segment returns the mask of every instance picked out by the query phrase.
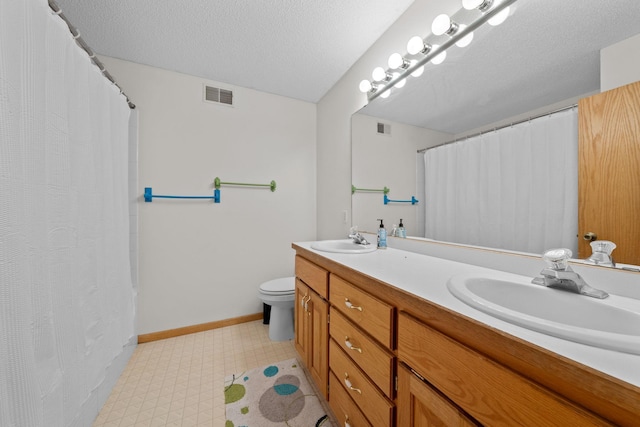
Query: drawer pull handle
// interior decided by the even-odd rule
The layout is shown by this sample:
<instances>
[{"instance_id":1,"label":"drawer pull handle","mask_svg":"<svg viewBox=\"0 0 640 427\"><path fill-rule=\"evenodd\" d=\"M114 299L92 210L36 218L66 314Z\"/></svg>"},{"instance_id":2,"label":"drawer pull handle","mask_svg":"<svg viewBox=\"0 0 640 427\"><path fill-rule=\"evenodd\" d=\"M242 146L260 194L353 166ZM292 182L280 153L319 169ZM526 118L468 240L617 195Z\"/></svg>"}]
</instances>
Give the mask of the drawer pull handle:
<instances>
[{"instance_id":1,"label":"drawer pull handle","mask_svg":"<svg viewBox=\"0 0 640 427\"><path fill-rule=\"evenodd\" d=\"M351 303L348 298L345 298L345 304L347 308L357 310L361 312L363 311L363 308L360 306L356 306Z\"/></svg>"},{"instance_id":2,"label":"drawer pull handle","mask_svg":"<svg viewBox=\"0 0 640 427\"><path fill-rule=\"evenodd\" d=\"M348 336L346 336L345 339L345 346L351 350L356 351L357 351L360 353L362 353L362 349L358 347L353 346L353 345L350 341Z\"/></svg>"},{"instance_id":3,"label":"drawer pull handle","mask_svg":"<svg viewBox=\"0 0 640 427\"><path fill-rule=\"evenodd\" d=\"M345 414L345 420L344 427L351 427L350 423L349 422L349 418L347 414Z\"/></svg>"},{"instance_id":4,"label":"drawer pull handle","mask_svg":"<svg viewBox=\"0 0 640 427\"><path fill-rule=\"evenodd\" d=\"M361 389L360 389L353 387L351 382L349 379L348 373L345 373L345 385L351 390L356 392L360 394L362 394L362 393Z\"/></svg>"}]
</instances>

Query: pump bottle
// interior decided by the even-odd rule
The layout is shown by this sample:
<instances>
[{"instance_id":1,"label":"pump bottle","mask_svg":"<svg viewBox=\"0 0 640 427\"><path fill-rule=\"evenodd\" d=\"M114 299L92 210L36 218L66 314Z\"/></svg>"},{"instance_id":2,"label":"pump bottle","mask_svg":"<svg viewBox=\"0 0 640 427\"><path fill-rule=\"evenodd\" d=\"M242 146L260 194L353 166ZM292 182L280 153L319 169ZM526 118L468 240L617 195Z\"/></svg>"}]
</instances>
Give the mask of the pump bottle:
<instances>
[{"instance_id":1,"label":"pump bottle","mask_svg":"<svg viewBox=\"0 0 640 427\"><path fill-rule=\"evenodd\" d=\"M397 231L397 236L402 238L406 238L406 231L403 224L402 219L400 219L399 225Z\"/></svg>"},{"instance_id":2,"label":"pump bottle","mask_svg":"<svg viewBox=\"0 0 640 427\"><path fill-rule=\"evenodd\" d=\"M385 228L384 227L383 221L382 219L378 219L380 222L380 226L378 230L377 237L377 248L380 249L386 249L387 245L387 233Z\"/></svg>"}]
</instances>

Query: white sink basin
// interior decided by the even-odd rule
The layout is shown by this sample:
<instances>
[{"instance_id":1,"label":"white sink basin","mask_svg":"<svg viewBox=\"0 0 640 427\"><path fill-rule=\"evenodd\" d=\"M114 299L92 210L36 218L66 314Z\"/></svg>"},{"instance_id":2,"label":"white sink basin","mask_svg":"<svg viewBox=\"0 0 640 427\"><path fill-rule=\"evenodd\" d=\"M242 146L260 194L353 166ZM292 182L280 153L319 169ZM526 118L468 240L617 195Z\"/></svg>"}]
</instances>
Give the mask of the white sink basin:
<instances>
[{"instance_id":1,"label":"white sink basin","mask_svg":"<svg viewBox=\"0 0 640 427\"><path fill-rule=\"evenodd\" d=\"M483 312L516 325L557 337L597 347L640 355L640 301L614 295L602 300L529 283L530 279L524 278L520 281L509 281L486 277L461 276L453 276L447 283L449 291L460 300L472 307Z\"/></svg>"},{"instance_id":2,"label":"white sink basin","mask_svg":"<svg viewBox=\"0 0 640 427\"><path fill-rule=\"evenodd\" d=\"M357 254L367 253L375 251L377 249L375 244L363 245L356 244L350 239L344 239L342 240L327 240L314 242L311 244L311 248L316 250L334 253Z\"/></svg>"}]
</instances>

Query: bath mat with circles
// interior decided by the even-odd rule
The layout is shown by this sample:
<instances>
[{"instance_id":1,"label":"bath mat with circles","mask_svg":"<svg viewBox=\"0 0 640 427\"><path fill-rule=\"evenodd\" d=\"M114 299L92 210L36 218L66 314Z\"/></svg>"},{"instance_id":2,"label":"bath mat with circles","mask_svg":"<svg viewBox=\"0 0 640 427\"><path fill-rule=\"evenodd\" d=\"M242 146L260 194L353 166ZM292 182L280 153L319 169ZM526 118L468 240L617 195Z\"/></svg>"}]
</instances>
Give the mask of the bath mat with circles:
<instances>
[{"instance_id":1,"label":"bath mat with circles","mask_svg":"<svg viewBox=\"0 0 640 427\"><path fill-rule=\"evenodd\" d=\"M332 426L314 390L309 383L305 373L298 361L294 358L226 377L224 389L225 399L226 423L225 427L263 427L276 426L297 427Z\"/></svg>"}]
</instances>

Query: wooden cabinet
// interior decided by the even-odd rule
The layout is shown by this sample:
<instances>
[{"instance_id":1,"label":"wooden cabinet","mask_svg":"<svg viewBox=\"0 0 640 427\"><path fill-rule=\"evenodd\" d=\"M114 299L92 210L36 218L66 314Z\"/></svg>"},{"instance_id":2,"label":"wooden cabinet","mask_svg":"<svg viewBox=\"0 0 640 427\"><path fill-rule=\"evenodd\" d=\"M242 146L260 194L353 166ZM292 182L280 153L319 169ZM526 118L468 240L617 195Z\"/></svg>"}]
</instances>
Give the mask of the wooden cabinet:
<instances>
[{"instance_id":1,"label":"wooden cabinet","mask_svg":"<svg viewBox=\"0 0 640 427\"><path fill-rule=\"evenodd\" d=\"M508 369L431 328L405 313L400 313L399 318L398 347L399 358L452 401L483 424L494 426L528 425L533 426L547 425L568 426L596 426L611 425L561 397L544 389L526 378ZM412 412L412 408L402 407L403 412ZM405 419L412 415L402 414Z\"/></svg>"},{"instance_id":2,"label":"wooden cabinet","mask_svg":"<svg viewBox=\"0 0 640 427\"><path fill-rule=\"evenodd\" d=\"M341 388L372 426L395 426L395 370L396 358L393 352L395 316L394 307L334 274L330 274L330 283L329 300L331 304L330 311L330 370L339 383L333 389ZM332 402L333 397L331 393L328 402Z\"/></svg>"},{"instance_id":3,"label":"wooden cabinet","mask_svg":"<svg viewBox=\"0 0 640 427\"><path fill-rule=\"evenodd\" d=\"M452 402L415 373L402 364L398 369L398 426L429 427L445 426L450 427L471 427L479 425Z\"/></svg>"},{"instance_id":4,"label":"wooden cabinet","mask_svg":"<svg viewBox=\"0 0 640 427\"><path fill-rule=\"evenodd\" d=\"M352 322L388 349L394 349L394 320L395 310L393 306L373 296L336 275L331 275L330 300L331 305L333 306Z\"/></svg>"},{"instance_id":5,"label":"wooden cabinet","mask_svg":"<svg viewBox=\"0 0 640 427\"><path fill-rule=\"evenodd\" d=\"M309 299L310 288L303 283L300 279L296 278L295 291L294 320L294 339L295 347L305 364L308 358L307 354L309 345L307 344L309 333L309 318L307 314L307 308L306 304L308 297Z\"/></svg>"},{"instance_id":6,"label":"wooden cabinet","mask_svg":"<svg viewBox=\"0 0 640 427\"><path fill-rule=\"evenodd\" d=\"M351 398L345 389L341 384L341 381L332 373L330 373L329 384L330 406L340 426L351 427L368 427L372 426L357 405Z\"/></svg>"},{"instance_id":7,"label":"wooden cabinet","mask_svg":"<svg viewBox=\"0 0 640 427\"><path fill-rule=\"evenodd\" d=\"M419 297L294 244L296 251L296 347L313 378L325 395L328 383L328 403L341 425L399 427L491 425L496 426L637 426L640 419L640 389L603 373ZM328 326L326 320L327 309L330 316Z\"/></svg>"},{"instance_id":8,"label":"wooden cabinet","mask_svg":"<svg viewBox=\"0 0 640 427\"><path fill-rule=\"evenodd\" d=\"M324 270L302 258L297 257L296 262L295 317L295 347L315 383L325 399L328 397L328 302L318 291L327 296L327 289L328 273Z\"/></svg>"},{"instance_id":9,"label":"wooden cabinet","mask_svg":"<svg viewBox=\"0 0 640 427\"><path fill-rule=\"evenodd\" d=\"M330 363L331 371L340 384L335 388L342 388L355 404L374 426L391 426L394 422L394 405L378 388L367 375L332 339L330 342ZM330 401L333 400L333 396L330 392Z\"/></svg>"},{"instance_id":10,"label":"wooden cabinet","mask_svg":"<svg viewBox=\"0 0 640 427\"><path fill-rule=\"evenodd\" d=\"M391 399L394 395L394 369L395 357L391 352L380 345L354 324L350 322L338 311L332 307L331 312L330 335L333 342L345 352L367 375L376 386L386 395Z\"/></svg>"}]
</instances>

